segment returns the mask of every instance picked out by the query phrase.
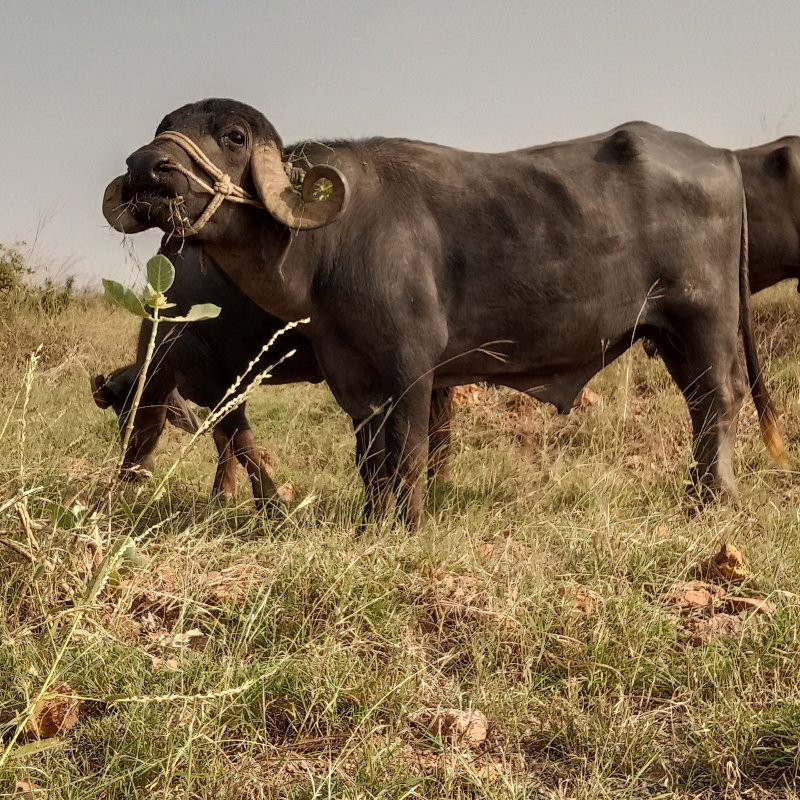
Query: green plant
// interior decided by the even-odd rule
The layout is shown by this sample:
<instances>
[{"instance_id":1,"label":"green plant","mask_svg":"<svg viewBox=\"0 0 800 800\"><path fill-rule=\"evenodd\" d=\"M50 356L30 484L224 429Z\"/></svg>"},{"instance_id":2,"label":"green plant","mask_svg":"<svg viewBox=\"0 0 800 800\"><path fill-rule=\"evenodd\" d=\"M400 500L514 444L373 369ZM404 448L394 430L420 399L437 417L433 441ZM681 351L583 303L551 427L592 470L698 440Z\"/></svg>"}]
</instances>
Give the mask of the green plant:
<instances>
[{"instance_id":1,"label":"green plant","mask_svg":"<svg viewBox=\"0 0 800 800\"><path fill-rule=\"evenodd\" d=\"M11 246L0 244L0 304L9 307L24 305L35 310L51 315L64 311L74 300L77 295L74 276L68 276L61 282L46 276L40 283L35 280L35 271L30 265L28 257L23 254L24 241Z\"/></svg>"},{"instance_id":2,"label":"green plant","mask_svg":"<svg viewBox=\"0 0 800 800\"><path fill-rule=\"evenodd\" d=\"M140 370L134 397L127 423L124 430L119 465L121 469L132 432L136 413L141 399L155 347L158 326L161 321L189 323L216 318L221 311L220 307L209 303L193 305L185 316L161 317L161 311L175 307L166 296L174 281L175 267L165 255L159 254L148 260L146 267L148 281L143 296L115 281L108 279L102 281L106 294L110 300L136 316L149 320L152 324L144 361ZM152 313L147 313L146 306L152 308Z\"/></svg>"},{"instance_id":3,"label":"green plant","mask_svg":"<svg viewBox=\"0 0 800 800\"><path fill-rule=\"evenodd\" d=\"M32 275L32 271L18 246L8 246L0 243L0 296L6 296L22 288L28 279Z\"/></svg>"},{"instance_id":4,"label":"green plant","mask_svg":"<svg viewBox=\"0 0 800 800\"><path fill-rule=\"evenodd\" d=\"M72 276L66 278L62 285L58 284L50 278L46 278L43 286L39 291L39 301L43 310L47 313L57 313L66 309L73 300L75 296L75 278Z\"/></svg>"}]
</instances>

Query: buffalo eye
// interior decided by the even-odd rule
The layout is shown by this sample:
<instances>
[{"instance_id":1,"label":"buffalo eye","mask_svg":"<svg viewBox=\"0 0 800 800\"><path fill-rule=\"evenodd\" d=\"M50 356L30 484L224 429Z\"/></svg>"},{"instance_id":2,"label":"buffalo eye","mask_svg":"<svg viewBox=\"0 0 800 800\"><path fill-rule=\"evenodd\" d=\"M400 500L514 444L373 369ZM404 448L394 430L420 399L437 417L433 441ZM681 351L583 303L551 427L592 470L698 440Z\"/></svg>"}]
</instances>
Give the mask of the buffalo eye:
<instances>
[{"instance_id":1,"label":"buffalo eye","mask_svg":"<svg viewBox=\"0 0 800 800\"><path fill-rule=\"evenodd\" d=\"M242 131L235 129L224 134L223 139L226 142L235 147L240 147L244 145L246 140L245 135Z\"/></svg>"}]
</instances>

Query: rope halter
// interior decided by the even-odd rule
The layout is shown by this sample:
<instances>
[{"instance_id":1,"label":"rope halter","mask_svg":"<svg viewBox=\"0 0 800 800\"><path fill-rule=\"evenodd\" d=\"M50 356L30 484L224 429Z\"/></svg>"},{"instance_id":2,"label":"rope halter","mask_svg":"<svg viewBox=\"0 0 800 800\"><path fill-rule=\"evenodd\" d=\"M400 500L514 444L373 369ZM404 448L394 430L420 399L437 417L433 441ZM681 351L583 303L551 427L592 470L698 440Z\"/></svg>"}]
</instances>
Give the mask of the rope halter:
<instances>
[{"instance_id":1,"label":"rope halter","mask_svg":"<svg viewBox=\"0 0 800 800\"><path fill-rule=\"evenodd\" d=\"M189 169L171 161L169 167L183 174L205 192L213 196L203 212L193 224L183 228L183 235L196 235L202 229L225 200L236 203L245 204L261 209L266 209L261 201L233 182L229 176L216 166L193 140L184 134L176 131L166 131L157 135L153 141L169 141L177 145L213 180L213 184L209 183Z\"/></svg>"}]
</instances>

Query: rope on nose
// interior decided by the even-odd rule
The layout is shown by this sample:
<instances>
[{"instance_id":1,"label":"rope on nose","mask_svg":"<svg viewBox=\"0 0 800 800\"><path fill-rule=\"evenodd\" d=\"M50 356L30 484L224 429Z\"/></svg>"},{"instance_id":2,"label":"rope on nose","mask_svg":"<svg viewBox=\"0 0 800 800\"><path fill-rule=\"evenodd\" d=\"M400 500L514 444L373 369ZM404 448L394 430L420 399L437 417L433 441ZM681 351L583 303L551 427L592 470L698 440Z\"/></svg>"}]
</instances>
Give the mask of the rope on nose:
<instances>
[{"instance_id":1,"label":"rope on nose","mask_svg":"<svg viewBox=\"0 0 800 800\"><path fill-rule=\"evenodd\" d=\"M166 131L157 135L153 141L169 141L177 145L210 177L214 180L213 185L182 165L170 162L170 168L182 173L205 192L214 196L195 222L184 229L185 235L195 235L202 229L225 200L248 205L262 209L266 208L261 201L233 182L229 176L216 166L193 140L184 134L176 131Z\"/></svg>"}]
</instances>

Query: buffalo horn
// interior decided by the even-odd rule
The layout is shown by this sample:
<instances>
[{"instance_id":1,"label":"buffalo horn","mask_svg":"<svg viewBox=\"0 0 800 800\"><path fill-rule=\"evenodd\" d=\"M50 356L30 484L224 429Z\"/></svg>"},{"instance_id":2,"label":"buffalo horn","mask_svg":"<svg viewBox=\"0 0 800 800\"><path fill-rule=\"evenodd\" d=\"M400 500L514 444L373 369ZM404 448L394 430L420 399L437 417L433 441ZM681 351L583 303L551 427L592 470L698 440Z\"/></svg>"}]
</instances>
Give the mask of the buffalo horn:
<instances>
[{"instance_id":1,"label":"buffalo horn","mask_svg":"<svg viewBox=\"0 0 800 800\"><path fill-rule=\"evenodd\" d=\"M330 224L344 211L348 200L349 191L346 177L335 167L327 165L317 165L310 168L305 175L299 194L292 186L286 174L279 150L273 141L256 143L251 156L251 172L259 198L273 218L290 228L301 230L313 229ZM333 189L329 198L322 200L314 200L315 185L321 178L331 182Z\"/></svg>"}]
</instances>

